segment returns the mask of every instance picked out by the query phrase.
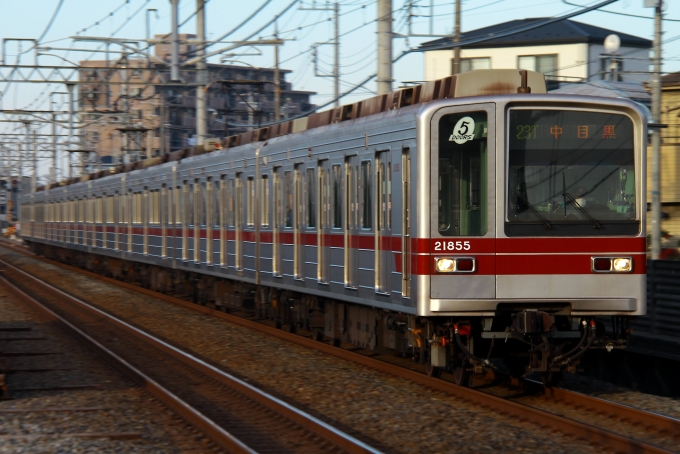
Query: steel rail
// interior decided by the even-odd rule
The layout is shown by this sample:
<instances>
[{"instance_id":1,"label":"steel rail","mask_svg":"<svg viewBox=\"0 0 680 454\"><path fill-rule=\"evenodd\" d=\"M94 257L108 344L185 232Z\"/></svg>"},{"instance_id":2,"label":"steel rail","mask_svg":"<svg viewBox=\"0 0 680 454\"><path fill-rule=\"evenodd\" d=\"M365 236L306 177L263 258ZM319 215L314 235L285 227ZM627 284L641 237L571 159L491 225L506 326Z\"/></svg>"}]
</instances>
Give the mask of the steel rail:
<instances>
[{"instance_id":1,"label":"steel rail","mask_svg":"<svg viewBox=\"0 0 680 454\"><path fill-rule=\"evenodd\" d=\"M156 398L176 413L225 449L234 452L252 454L256 453L230 434L199 413L159 384L110 350L105 347L75 326L27 294L8 280L0 269L0 279L4 285L17 295L21 299L29 303L36 309L58 324L92 349L136 383L143 386ZM5 261L0 261L4 266L10 266Z\"/></svg>"},{"instance_id":2,"label":"steel rail","mask_svg":"<svg viewBox=\"0 0 680 454\"><path fill-rule=\"evenodd\" d=\"M102 318L151 345L205 374L211 378L274 411L350 453L379 453L379 451L351 436L277 398L266 393L243 381L214 367L147 333L51 285L1 259L0 264L10 268L30 279L42 288L67 300L90 313ZM230 452L247 453L256 453L232 435L198 412L153 380L92 338L9 282L0 271L0 278L18 294L46 313L53 319L61 324L118 366L133 380L144 385L161 401Z\"/></svg>"},{"instance_id":3,"label":"steel rail","mask_svg":"<svg viewBox=\"0 0 680 454\"><path fill-rule=\"evenodd\" d=\"M619 419L628 421L636 424L644 428L651 429L660 432L674 433L676 437L680 437L680 419L674 418L643 410L626 405L583 394L573 391L560 388L549 388L545 390L545 398L558 400L573 406L579 406L590 410L597 413L603 413Z\"/></svg>"},{"instance_id":4,"label":"steel rail","mask_svg":"<svg viewBox=\"0 0 680 454\"><path fill-rule=\"evenodd\" d=\"M502 414L510 415L565 434L572 437L581 438L620 452L653 453L671 453L672 451L636 440L565 417L476 390L459 386L446 381L430 377L424 374L353 352L349 351L236 316L147 289L42 257L37 257L29 251L20 251L15 248L8 249L35 257L48 263L112 284L201 313L210 315L241 326L256 330L275 337L377 370L407 379L425 386ZM639 413L647 413L661 419L669 418L635 409ZM672 423L658 421L653 424L659 424L661 428ZM567 394L558 391L556 395L571 399ZM643 421L649 419L633 419L633 421ZM605 405L609 402L599 399Z\"/></svg>"}]
</instances>

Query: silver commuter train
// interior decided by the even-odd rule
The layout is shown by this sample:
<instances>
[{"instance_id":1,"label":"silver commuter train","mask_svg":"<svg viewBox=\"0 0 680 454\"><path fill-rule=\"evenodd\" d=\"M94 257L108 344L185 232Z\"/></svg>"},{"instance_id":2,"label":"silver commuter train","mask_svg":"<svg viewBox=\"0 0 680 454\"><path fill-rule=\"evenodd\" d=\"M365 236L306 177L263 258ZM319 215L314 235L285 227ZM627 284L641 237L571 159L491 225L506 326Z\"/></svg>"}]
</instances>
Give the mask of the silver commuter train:
<instances>
[{"instance_id":1,"label":"silver commuter train","mask_svg":"<svg viewBox=\"0 0 680 454\"><path fill-rule=\"evenodd\" d=\"M504 366L487 358L501 358L512 373L541 372L552 383L565 370L574 371L581 355L590 347L618 348L626 345L628 317L645 314L645 171L646 119L637 104L624 100L547 94L540 74L513 70L487 70L462 74L414 90L410 105L158 165L46 189L22 197L22 236L36 252L73 262L159 290L192 293L197 302L224 308L251 309L291 329L301 325L336 341L348 341L367 348L411 352L434 375L447 368L462 385L476 372ZM594 316L613 316L607 332Z\"/></svg>"}]
</instances>

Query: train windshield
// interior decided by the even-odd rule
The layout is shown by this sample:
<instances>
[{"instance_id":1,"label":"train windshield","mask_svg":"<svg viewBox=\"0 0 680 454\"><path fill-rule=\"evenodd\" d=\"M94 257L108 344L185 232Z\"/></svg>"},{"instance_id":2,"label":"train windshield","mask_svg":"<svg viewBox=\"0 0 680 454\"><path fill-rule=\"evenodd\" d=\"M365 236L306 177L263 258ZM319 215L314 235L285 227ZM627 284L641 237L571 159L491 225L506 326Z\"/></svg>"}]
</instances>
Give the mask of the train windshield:
<instances>
[{"instance_id":1,"label":"train windshield","mask_svg":"<svg viewBox=\"0 0 680 454\"><path fill-rule=\"evenodd\" d=\"M636 216L634 150L633 122L626 116L620 114L562 110L525 110L515 109L510 111L509 126L509 149L508 202L506 232L509 236L554 236L571 235L584 236L637 234L639 227Z\"/></svg>"},{"instance_id":2,"label":"train windshield","mask_svg":"<svg viewBox=\"0 0 680 454\"><path fill-rule=\"evenodd\" d=\"M445 115L439 120L438 197L438 231L441 236L481 236L487 232L487 137L488 133L487 112L480 111Z\"/></svg>"}]
</instances>

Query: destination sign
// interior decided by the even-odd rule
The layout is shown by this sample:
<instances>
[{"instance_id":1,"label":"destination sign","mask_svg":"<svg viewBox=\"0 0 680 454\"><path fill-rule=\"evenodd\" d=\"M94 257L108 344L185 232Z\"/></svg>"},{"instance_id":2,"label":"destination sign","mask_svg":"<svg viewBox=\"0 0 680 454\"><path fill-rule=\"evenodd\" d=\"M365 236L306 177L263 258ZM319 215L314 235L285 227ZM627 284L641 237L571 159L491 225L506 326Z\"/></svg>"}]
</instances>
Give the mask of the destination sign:
<instances>
[{"instance_id":1,"label":"destination sign","mask_svg":"<svg viewBox=\"0 0 680 454\"><path fill-rule=\"evenodd\" d=\"M633 123L628 117L618 114L562 110L522 110L516 109L510 111L510 149L562 149L585 148L598 149L629 148L633 146Z\"/></svg>"}]
</instances>

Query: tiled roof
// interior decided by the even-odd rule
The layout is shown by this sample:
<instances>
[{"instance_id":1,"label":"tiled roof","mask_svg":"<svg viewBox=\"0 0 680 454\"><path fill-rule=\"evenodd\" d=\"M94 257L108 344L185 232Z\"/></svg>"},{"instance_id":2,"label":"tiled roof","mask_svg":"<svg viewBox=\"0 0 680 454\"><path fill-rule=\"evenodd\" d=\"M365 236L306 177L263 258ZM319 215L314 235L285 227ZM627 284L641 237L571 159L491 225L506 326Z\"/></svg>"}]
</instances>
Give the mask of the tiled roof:
<instances>
[{"instance_id":1,"label":"tiled roof","mask_svg":"<svg viewBox=\"0 0 680 454\"><path fill-rule=\"evenodd\" d=\"M673 72L675 73L670 73L666 75L662 76L661 81L662 79L662 86L666 87L667 86L680 86L680 72Z\"/></svg>"},{"instance_id":2,"label":"tiled roof","mask_svg":"<svg viewBox=\"0 0 680 454\"><path fill-rule=\"evenodd\" d=\"M607 35L617 34L621 40L621 45L629 47L651 48L652 44L650 40L616 31L566 19L564 20L514 34L473 44L463 45L463 49L498 47L508 47L536 45L583 43L602 44ZM461 40L486 37L506 32L515 29L521 29L539 21L547 20L549 18L532 18L528 19L515 20L470 31L462 32ZM449 44L453 47L451 36L423 43L420 47L424 51L431 47L436 47Z\"/></svg>"}]
</instances>

